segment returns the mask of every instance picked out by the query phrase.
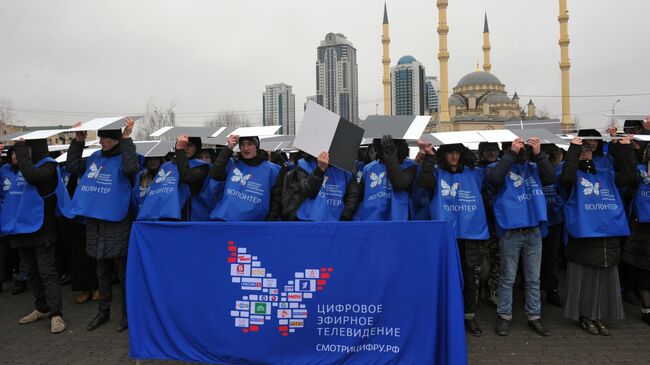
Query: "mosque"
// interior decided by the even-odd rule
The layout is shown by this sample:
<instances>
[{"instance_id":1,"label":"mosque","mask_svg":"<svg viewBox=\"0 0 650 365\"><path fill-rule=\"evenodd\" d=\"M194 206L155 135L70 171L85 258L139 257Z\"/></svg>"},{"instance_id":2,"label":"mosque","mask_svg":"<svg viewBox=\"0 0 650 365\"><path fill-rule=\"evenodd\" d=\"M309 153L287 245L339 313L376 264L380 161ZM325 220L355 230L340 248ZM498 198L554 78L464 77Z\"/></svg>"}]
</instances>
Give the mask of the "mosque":
<instances>
[{"instance_id":1,"label":"mosque","mask_svg":"<svg viewBox=\"0 0 650 365\"><path fill-rule=\"evenodd\" d=\"M476 70L462 77L449 94L448 81L448 65L447 34L449 30L446 13L447 0L438 0L439 17L438 21L440 74L440 104L439 113L434 116L428 130L447 131L502 129L507 122L522 121L527 124L555 122L559 124L561 120L540 120L534 102L530 99L523 109L516 91L511 98L506 91L506 87L496 75L491 72L490 54L491 48L487 13L485 16L483 34L483 53L484 59L482 71L478 65ZM385 8L382 40L384 73L383 83L384 87L384 108L386 116L391 113L391 80L389 70L390 59L389 54L389 27ZM562 76L563 108L562 128L566 129L572 126L568 109L569 102L568 91L568 34L562 34L560 45L562 49L563 59L561 63ZM568 15L559 20L561 25L566 27ZM560 0L561 6L564 0Z\"/></svg>"}]
</instances>

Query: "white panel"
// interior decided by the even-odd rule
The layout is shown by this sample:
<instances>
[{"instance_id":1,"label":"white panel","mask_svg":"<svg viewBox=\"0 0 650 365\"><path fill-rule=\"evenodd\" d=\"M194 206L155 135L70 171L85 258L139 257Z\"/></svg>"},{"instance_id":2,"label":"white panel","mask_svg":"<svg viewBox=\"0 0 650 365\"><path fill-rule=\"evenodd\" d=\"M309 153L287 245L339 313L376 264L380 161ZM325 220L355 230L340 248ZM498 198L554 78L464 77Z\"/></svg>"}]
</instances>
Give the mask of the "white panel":
<instances>
[{"instance_id":1,"label":"white panel","mask_svg":"<svg viewBox=\"0 0 650 365\"><path fill-rule=\"evenodd\" d=\"M414 120L409 127L402 139L411 140L418 140L421 136L429 122L431 118L430 116L416 116Z\"/></svg>"}]
</instances>

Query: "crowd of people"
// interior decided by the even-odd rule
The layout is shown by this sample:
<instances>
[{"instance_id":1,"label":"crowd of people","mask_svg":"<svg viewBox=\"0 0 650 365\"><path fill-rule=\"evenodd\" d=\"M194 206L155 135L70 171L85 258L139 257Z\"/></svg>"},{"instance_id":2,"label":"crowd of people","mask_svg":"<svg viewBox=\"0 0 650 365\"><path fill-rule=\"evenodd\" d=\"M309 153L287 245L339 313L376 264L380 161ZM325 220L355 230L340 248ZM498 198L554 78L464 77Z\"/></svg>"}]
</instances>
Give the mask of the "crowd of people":
<instances>
[{"instance_id":1,"label":"crowd of people","mask_svg":"<svg viewBox=\"0 0 650 365\"><path fill-rule=\"evenodd\" d=\"M61 166L49 155L46 140L19 140L7 149L7 160L0 170L2 180L0 275L16 275L15 295L24 290L27 281L34 296L34 310L17 321L23 325L49 317L53 334L65 331L61 293L61 282L71 277L72 289L81 292L75 302L98 301L98 312L87 325L89 332L110 321L113 284L118 281L122 288L121 317L116 331L128 329L126 301L126 267L130 229L135 220L192 221L373 221L450 220L456 235L464 281L463 293L466 331L476 336L483 334L475 315L481 292L496 308L495 333L506 337L512 318L513 290L520 276L525 295L525 310L530 328L543 337L551 334L541 320L542 291L548 303L564 308L564 315L592 335L610 335L605 322L624 318L622 299L639 302L643 322L650 323L650 147L632 138L634 134L650 134L650 118L619 135L610 128L611 142L605 143L597 130L580 130L566 151L535 138L499 144L483 142L475 153L461 143L438 146L419 140L419 154L411 160L407 142L387 135L360 149L355 174L330 165L327 151L315 156L262 151L259 137L231 135L220 149L203 148L200 137L178 136L173 153L140 157L130 136L135 123L128 118L124 129L98 131L100 150L83 159L86 132L77 132L69 147L67 159ZM559 293L559 271L566 264L566 296Z\"/></svg>"}]
</instances>

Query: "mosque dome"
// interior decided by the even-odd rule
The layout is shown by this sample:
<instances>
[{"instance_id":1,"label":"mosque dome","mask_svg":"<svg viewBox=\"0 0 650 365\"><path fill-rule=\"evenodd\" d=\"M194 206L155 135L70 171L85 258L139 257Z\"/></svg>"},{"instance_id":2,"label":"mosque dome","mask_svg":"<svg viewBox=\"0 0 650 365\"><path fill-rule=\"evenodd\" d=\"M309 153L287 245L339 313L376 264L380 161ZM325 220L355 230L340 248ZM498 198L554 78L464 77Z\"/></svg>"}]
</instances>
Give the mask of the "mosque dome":
<instances>
[{"instance_id":1,"label":"mosque dome","mask_svg":"<svg viewBox=\"0 0 650 365\"><path fill-rule=\"evenodd\" d=\"M461 78L456 87L460 87L468 85L487 84L501 84L500 80L493 74L489 72L481 71L476 71L466 75L462 78Z\"/></svg>"},{"instance_id":2,"label":"mosque dome","mask_svg":"<svg viewBox=\"0 0 650 365\"><path fill-rule=\"evenodd\" d=\"M513 103L512 99L511 99L504 93L490 93L485 100L486 103L493 104L506 104Z\"/></svg>"}]
</instances>

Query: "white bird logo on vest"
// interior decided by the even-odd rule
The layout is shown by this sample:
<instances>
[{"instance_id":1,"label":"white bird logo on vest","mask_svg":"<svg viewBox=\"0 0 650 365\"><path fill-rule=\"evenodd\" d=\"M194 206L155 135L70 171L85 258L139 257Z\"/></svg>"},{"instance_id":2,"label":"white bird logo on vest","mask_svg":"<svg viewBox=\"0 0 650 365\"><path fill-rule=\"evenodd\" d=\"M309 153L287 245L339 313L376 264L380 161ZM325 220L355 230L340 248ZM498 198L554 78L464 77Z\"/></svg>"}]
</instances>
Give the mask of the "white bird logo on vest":
<instances>
[{"instance_id":1,"label":"white bird logo on vest","mask_svg":"<svg viewBox=\"0 0 650 365\"><path fill-rule=\"evenodd\" d=\"M523 174L521 175L519 175L513 172L510 172L509 175L510 178L513 182L513 186L516 188L520 186L524 183L524 179Z\"/></svg>"},{"instance_id":2,"label":"white bird logo on vest","mask_svg":"<svg viewBox=\"0 0 650 365\"><path fill-rule=\"evenodd\" d=\"M584 178L581 178L580 184L584 187L583 191L584 195L589 195L593 194L595 195L599 195L599 193L600 183L596 182L592 183Z\"/></svg>"},{"instance_id":3,"label":"white bird logo on vest","mask_svg":"<svg viewBox=\"0 0 650 365\"><path fill-rule=\"evenodd\" d=\"M96 178L99 174L103 166L98 168L97 169L97 165L94 163L92 163L89 168L90 172L86 176L90 179Z\"/></svg>"},{"instance_id":4,"label":"white bird logo on vest","mask_svg":"<svg viewBox=\"0 0 650 365\"><path fill-rule=\"evenodd\" d=\"M251 178L252 174L248 174L244 175L243 174L237 167L233 171L233 176L231 177L231 181L234 182L240 182L242 186L245 186L248 180Z\"/></svg>"},{"instance_id":5,"label":"white bird logo on vest","mask_svg":"<svg viewBox=\"0 0 650 365\"><path fill-rule=\"evenodd\" d=\"M11 182L9 178L5 178L3 182L3 191L7 191L9 190L11 186Z\"/></svg>"},{"instance_id":6,"label":"white bird logo on vest","mask_svg":"<svg viewBox=\"0 0 650 365\"><path fill-rule=\"evenodd\" d=\"M385 172L381 172L378 176L377 174L373 172L370 176L371 181L370 186L372 188L374 188L381 185L382 183L382 181L385 175Z\"/></svg>"},{"instance_id":7,"label":"white bird logo on vest","mask_svg":"<svg viewBox=\"0 0 650 365\"><path fill-rule=\"evenodd\" d=\"M441 179L441 192L442 196L450 196L455 197L457 193L457 190L459 186L459 182L454 183L450 186L446 181Z\"/></svg>"},{"instance_id":8,"label":"white bird logo on vest","mask_svg":"<svg viewBox=\"0 0 650 365\"><path fill-rule=\"evenodd\" d=\"M640 171L640 176L643 184L647 185L650 184L650 177L646 171Z\"/></svg>"},{"instance_id":9,"label":"white bird logo on vest","mask_svg":"<svg viewBox=\"0 0 650 365\"><path fill-rule=\"evenodd\" d=\"M171 171L166 172L161 168L159 171L155 180L156 183L161 183L165 181L167 177L171 174Z\"/></svg>"}]
</instances>

